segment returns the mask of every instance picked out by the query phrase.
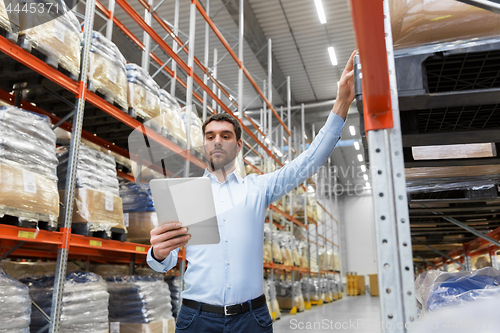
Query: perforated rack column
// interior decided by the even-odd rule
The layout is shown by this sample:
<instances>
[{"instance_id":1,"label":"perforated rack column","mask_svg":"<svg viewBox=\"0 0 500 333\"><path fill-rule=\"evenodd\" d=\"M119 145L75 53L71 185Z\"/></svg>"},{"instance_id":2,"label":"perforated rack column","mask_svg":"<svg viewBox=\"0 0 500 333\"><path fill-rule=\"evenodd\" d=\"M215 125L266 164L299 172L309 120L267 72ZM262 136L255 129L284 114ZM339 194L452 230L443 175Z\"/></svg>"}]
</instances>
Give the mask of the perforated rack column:
<instances>
[{"instance_id":1,"label":"perforated rack column","mask_svg":"<svg viewBox=\"0 0 500 333\"><path fill-rule=\"evenodd\" d=\"M406 332L416 318L416 305L414 292L412 254L401 133L390 18L388 1L358 0L351 0L353 20L362 68L362 82L365 124L369 145L370 168L372 183L378 262L380 300L381 304L382 328L384 332Z\"/></svg>"}]
</instances>

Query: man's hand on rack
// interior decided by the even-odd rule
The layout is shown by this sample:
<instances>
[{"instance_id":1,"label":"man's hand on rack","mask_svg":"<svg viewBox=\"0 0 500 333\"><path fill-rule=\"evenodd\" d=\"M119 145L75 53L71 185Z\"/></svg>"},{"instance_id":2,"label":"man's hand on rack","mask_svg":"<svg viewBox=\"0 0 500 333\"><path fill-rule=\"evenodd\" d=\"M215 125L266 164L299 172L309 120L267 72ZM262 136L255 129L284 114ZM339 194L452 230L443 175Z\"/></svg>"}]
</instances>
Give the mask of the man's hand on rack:
<instances>
[{"instance_id":1,"label":"man's hand on rack","mask_svg":"<svg viewBox=\"0 0 500 333\"><path fill-rule=\"evenodd\" d=\"M150 234L151 236L152 253L154 258L158 261L162 261L175 249L186 245L186 244L190 238L190 234L186 234L188 230L187 228L181 228L181 224L177 222L171 222L159 226L153 229Z\"/></svg>"},{"instance_id":2,"label":"man's hand on rack","mask_svg":"<svg viewBox=\"0 0 500 333\"><path fill-rule=\"evenodd\" d=\"M344 70L338 83L338 88L337 97L333 107L332 112L338 115L344 119L346 119L349 108L351 104L354 99L354 73L353 60L358 50L355 50L352 54L348 61Z\"/></svg>"}]
</instances>

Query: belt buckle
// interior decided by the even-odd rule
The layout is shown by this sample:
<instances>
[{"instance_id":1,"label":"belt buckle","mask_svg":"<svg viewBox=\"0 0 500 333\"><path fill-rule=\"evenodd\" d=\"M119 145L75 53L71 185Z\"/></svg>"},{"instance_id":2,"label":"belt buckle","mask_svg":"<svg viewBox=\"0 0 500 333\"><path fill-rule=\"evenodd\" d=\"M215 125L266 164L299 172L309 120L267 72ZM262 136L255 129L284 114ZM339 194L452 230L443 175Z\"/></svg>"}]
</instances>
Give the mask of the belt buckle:
<instances>
[{"instance_id":1,"label":"belt buckle","mask_svg":"<svg viewBox=\"0 0 500 333\"><path fill-rule=\"evenodd\" d=\"M228 306L226 305L224 305L224 311L225 315L232 315L232 314L228 312Z\"/></svg>"}]
</instances>

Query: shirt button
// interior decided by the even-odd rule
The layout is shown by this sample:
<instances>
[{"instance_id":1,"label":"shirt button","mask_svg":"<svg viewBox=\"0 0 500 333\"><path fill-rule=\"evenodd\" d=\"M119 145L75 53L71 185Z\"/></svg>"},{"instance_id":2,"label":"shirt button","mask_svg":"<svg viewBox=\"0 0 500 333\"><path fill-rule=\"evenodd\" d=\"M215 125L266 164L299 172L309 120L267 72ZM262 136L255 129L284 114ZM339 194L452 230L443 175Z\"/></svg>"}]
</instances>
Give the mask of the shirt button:
<instances>
[{"instance_id":1,"label":"shirt button","mask_svg":"<svg viewBox=\"0 0 500 333\"><path fill-rule=\"evenodd\" d=\"M228 242L228 239L225 239L225 242Z\"/></svg>"},{"instance_id":2,"label":"shirt button","mask_svg":"<svg viewBox=\"0 0 500 333\"><path fill-rule=\"evenodd\" d=\"M229 265L231 263L228 261L226 261L226 264Z\"/></svg>"},{"instance_id":3,"label":"shirt button","mask_svg":"<svg viewBox=\"0 0 500 333\"><path fill-rule=\"evenodd\" d=\"M229 285L226 287L229 289L231 289L231 286Z\"/></svg>"},{"instance_id":4,"label":"shirt button","mask_svg":"<svg viewBox=\"0 0 500 333\"><path fill-rule=\"evenodd\" d=\"M224 218L223 221L226 221L226 218Z\"/></svg>"}]
</instances>

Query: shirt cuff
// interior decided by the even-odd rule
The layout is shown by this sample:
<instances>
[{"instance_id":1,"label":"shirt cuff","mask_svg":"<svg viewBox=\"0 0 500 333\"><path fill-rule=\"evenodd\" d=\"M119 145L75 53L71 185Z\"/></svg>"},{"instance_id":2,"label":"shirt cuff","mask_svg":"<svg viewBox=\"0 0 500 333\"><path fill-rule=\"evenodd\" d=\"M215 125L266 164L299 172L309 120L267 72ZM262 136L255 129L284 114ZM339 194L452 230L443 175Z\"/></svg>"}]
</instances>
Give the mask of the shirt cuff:
<instances>
[{"instance_id":1,"label":"shirt cuff","mask_svg":"<svg viewBox=\"0 0 500 333\"><path fill-rule=\"evenodd\" d=\"M163 272L165 269L165 264L168 258L169 257L166 258L162 261L161 262L154 257L152 251L153 247L151 247L148 252L147 257L147 262L150 267L154 270L158 272Z\"/></svg>"},{"instance_id":2,"label":"shirt cuff","mask_svg":"<svg viewBox=\"0 0 500 333\"><path fill-rule=\"evenodd\" d=\"M330 114L326 122L324 127L327 131L336 135L340 138L341 133L345 120L341 117L332 112L330 112Z\"/></svg>"}]
</instances>

